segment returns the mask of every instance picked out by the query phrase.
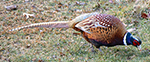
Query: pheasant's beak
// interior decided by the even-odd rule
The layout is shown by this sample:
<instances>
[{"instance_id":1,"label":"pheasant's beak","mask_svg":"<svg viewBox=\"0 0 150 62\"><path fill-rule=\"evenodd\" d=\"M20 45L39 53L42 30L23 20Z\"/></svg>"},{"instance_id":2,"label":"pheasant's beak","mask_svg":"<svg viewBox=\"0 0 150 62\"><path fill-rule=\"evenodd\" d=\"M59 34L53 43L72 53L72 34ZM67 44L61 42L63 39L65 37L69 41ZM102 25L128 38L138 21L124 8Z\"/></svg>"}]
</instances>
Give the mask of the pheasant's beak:
<instances>
[{"instance_id":1,"label":"pheasant's beak","mask_svg":"<svg viewBox=\"0 0 150 62\"><path fill-rule=\"evenodd\" d=\"M141 45L140 45L138 46L137 47L141 52Z\"/></svg>"}]
</instances>

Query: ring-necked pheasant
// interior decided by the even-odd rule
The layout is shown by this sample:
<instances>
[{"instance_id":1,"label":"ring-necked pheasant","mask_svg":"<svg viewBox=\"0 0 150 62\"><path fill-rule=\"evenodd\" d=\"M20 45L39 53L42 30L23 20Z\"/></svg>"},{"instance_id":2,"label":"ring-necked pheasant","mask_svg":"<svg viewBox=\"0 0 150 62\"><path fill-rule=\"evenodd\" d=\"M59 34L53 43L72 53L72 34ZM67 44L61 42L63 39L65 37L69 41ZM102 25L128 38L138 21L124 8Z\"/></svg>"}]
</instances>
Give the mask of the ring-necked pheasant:
<instances>
[{"instance_id":1,"label":"ring-necked pheasant","mask_svg":"<svg viewBox=\"0 0 150 62\"><path fill-rule=\"evenodd\" d=\"M76 30L77 31L81 32L81 34L85 40L92 44L93 45L97 48L102 52L102 49L101 51L100 46L109 46L107 47L118 45L123 45L127 46L128 45L132 45L138 48L139 49L141 49L141 43L142 43L140 39L136 38L135 37L131 35L131 33L127 31L124 25L119 19L114 16L105 14L93 13L85 13L87 14L83 14L77 17L71 21L63 21L53 22L49 22L37 23L24 26L10 30L8 31L21 30L19 29L30 28L39 27L56 28L72 28Z\"/></svg>"}]
</instances>

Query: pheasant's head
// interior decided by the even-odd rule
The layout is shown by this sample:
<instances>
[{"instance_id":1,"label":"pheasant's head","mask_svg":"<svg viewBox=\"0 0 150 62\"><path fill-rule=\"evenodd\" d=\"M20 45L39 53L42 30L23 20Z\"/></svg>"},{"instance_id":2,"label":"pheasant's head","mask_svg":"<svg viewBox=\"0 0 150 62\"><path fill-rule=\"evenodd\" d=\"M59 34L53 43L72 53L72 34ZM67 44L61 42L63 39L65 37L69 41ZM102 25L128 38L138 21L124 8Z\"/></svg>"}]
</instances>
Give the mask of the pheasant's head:
<instances>
[{"instance_id":1,"label":"pheasant's head","mask_svg":"<svg viewBox=\"0 0 150 62\"><path fill-rule=\"evenodd\" d=\"M140 51L141 49L141 43L142 43L140 39L138 38L133 37L129 40L131 40L133 46L136 46Z\"/></svg>"},{"instance_id":2,"label":"pheasant's head","mask_svg":"<svg viewBox=\"0 0 150 62\"><path fill-rule=\"evenodd\" d=\"M141 50L141 46L142 42L140 39L133 36L132 35L131 33L127 32L124 37L124 40L123 41L125 45L132 45L136 47L140 50Z\"/></svg>"}]
</instances>

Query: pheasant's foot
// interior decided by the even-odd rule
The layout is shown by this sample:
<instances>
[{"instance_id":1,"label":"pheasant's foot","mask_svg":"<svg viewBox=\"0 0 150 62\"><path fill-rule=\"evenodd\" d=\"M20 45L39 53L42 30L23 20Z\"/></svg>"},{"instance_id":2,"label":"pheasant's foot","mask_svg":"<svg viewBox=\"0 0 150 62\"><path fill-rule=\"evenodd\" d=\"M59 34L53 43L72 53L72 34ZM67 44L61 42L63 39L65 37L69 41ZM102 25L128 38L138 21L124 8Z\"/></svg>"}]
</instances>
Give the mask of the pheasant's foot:
<instances>
[{"instance_id":1,"label":"pheasant's foot","mask_svg":"<svg viewBox=\"0 0 150 62\"><path fill-rule=\"evenodd\" d=\"M90 47L92 52L95 53L97 53L94 49L93 45L90 46L92 47Z\"/></svg>"},{"instance_id":2,"label":"pheasant's foot","mask_svg":"<svg viewBox=\"0 0 150 62\"><path fill-rule=\"evenodd\" d=\"M105 53L99 48L98 47L99 51L101 51L103 55Z\"/></svg>"}]
</instances>

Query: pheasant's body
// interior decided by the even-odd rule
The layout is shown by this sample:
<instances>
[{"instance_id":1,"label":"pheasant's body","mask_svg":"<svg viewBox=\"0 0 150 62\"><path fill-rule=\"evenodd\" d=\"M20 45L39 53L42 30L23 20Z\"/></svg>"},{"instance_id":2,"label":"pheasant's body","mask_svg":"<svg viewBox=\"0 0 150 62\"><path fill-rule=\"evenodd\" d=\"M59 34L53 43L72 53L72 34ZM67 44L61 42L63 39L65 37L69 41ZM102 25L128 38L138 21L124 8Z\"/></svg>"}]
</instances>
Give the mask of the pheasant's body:
<instances>
[{"instance_id":1,"label":"pheasant's body","mask_svg":"<svg viewBox=\"0 0 150 62\"><path fill-rule=\"evenodd\" d=\"M125 33L126 35L127 29L126 31L125 27L121 21L117 18L113 16L104 14L96 14L98 15L94 15L82 21L75 25L75 27L79 29L84 33L83 36L83 38L84 36L86 40L94 45L98 48L103 45L108 46L120 45L124 45L123 41L122 43Z\"/></svg>"},{"instance_id":2,"label":"pheasant's body","mask_svg":"<svg viewBox=\"0 0 150 62\"><path fill-rule=\"evenodd\" d=\"M137 44L137 41L140 41L138 43L138 45L135 45L133 46L140 46L141 43L140 40L137 39L131 36L132 35L128 32L127 31L123 23L117 18L113 16L105 14L93 13L86 13L88 14L84 14L77 17L71 21L54 22L50 22L40 23L32 24L25 26L17 28L10 30L11 31L17 30L25 28L43 27L58 28L72 28L76 30L76 31L80 31L82 36L90 43L96 47L99 48L99 47L105 45L103 46L107 46L124 45L128 45L133 44L135 40L137 40L135 43L136 44Z\"/></svg>"}]
</instances>

